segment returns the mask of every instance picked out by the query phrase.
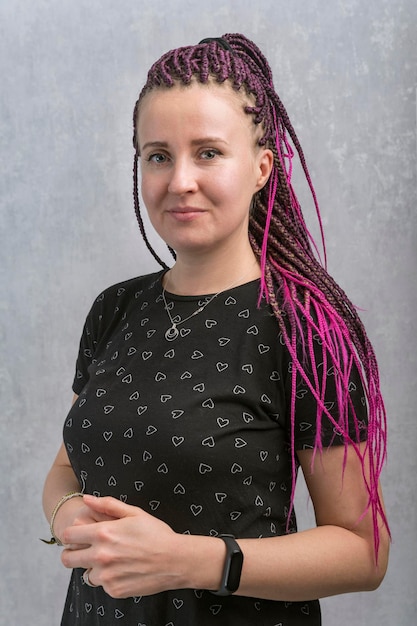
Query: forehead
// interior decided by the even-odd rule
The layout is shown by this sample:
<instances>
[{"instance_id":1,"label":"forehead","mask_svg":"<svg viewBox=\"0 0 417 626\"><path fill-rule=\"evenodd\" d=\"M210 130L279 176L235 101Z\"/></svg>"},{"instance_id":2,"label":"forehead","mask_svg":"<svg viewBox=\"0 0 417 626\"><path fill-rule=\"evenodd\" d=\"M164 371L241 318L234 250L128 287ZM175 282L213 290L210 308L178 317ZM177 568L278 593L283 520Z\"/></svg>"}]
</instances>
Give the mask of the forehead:
<instances>
[{"instance_id":1,"label":"forehead","mask_svg":"<svg viewBox=\"0 0 417 626\"><path fill-rule=\"evenodd\" d=\"M137 132L141 135L151 129L170 121L187 124L197 123L210 125L214 122L225 127L230 126L232 122L244 128L254 127L252 116L246 113L245 108L252 103L246 93L234 90L228 81L219 84L213 81L204 84L193 81L188 85L176 84L171 87L156 87L144 95L137 110Z\"/></svg>"},{"instance_id":2,"label":"forehead","mask_svg":"<svg viewBox=\"0 0 417 626\"><path fill-rule=\"evenodd\" d=\"M177 82L171 87L161 86L154 87L144 95L140 103L138 116L145 103L159 98L163 99L167 98L169 100L170 96L183 97L185 99L192 94L198 94L201 99L208 97L223 98L243 113L246 106L252 105L252 98L246 94L243 90L237 90L232 87L231 83L227 80L222 83L220 83L211 78L207 83L202 83L193 78L189 84L185 84Z\"/></svg>"}]
</instances>

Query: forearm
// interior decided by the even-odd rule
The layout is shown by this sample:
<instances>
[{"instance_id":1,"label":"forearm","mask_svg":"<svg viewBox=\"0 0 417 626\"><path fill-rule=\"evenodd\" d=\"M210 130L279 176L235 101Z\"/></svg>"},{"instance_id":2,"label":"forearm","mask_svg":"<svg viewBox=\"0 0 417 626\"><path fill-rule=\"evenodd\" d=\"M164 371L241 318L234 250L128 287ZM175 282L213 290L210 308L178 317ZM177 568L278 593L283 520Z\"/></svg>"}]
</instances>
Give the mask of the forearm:
<instances>
[{"instance_id":1,"label":"forearm","mask_svg":"<svg viewBox=\"0 0 417 626\"><path fill-rule=\"evenodd\" d=\"M65 567L82 567L92 569L95 584L101 585L113 597L129 597L135 595L150 595L170 589L202 589L217 591L222 582L226 553L225 543L221 538L176 533L164 522L139 508L109 497L99 498L84 496L83 501L94 521L110 519L110 523L68 527L63 534L64 543L90 546L85 550L64 550L62 557ZM387 561L389 540L386 532L381 530L381 542L377 567L375 563L372 531L360 535L339 526L322 525L311 530L279 537L255 539L238 539L244 558L241 580L237 595L287 601L304 601L341 593L370 590L377 587L384 575Z\"/></svg>"},{"instance_id":2,"label":"forearm","mask_svg":"<svg viewBox=\"0 0 417 626\"><path fill-rule=\"evenodd\" d=\"M275 538L247 539L237 540L244 554L244 560L240 585L236 595L287 601L304 601L344 593L372 590L378 586L384 575L386 567L386 541L382 546L377 567L375 560L372 543L350 531L336 526L323 526L306 531ZM202 555L206 561L204 566L203 558L194 556L199 552L197 537L193 539L197 541L193 549L194 557L201 561L190 568L190 586L196 588L217 589L224 561L225 549L208 542L213 538L205 538L201 541ZM212 557L208 556L211 550Z\"/></svg>"},{"instance_id":3,"label":"forearm","mask_svg":"<svg viewBox=\"0 0 417 626\"><path fill-rule=\"evenodd\" d=\"M278 538L250 540L243 540L239 542L245 555L239 594L280 600L295 601L309 600L338 594L370 590L377 587L385 572L385 560L382 556L377 567L375 560L372 542L344 528L333 526L324 526Z\"/></svg>"},{"instance_id":4,"label":"forearm","mask_svg":"<svg viewBox=\"0 0 417 626\"><path fill-rule=\"evenodd\" d=\"M56 457L45 481L43 492L42 500L44 512L49 523L51 521L51 517L56 506L63 496L71 492L75 492L80 491L80 486L78 480L75 475L73 470L64 444L62 443L59 449ZM73 395L73 404L77 399L78 395Z\"/></svg>"},{"instance_id":5,"label":"forearm","mask_svg":"<svg viewBox=\"0 0 417 626\"><path fill-rule=\"evenodd\" d=\"M54 465L49 472L45 482L42 501L45 515L48 521L50 521L53 510L60 499L66 494L75 491L79 491L80 486L76 477L71 467Z\"/></svg>"}]
</instances>

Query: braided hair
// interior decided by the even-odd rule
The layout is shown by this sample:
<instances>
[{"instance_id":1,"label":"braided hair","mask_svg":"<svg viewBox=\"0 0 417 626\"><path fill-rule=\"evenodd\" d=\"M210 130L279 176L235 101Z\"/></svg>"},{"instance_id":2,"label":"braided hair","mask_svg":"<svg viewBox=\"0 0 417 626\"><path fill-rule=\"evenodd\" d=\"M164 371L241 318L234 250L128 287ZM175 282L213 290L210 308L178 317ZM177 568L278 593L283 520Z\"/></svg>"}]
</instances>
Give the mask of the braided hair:
<instances>
[{"instance_id":1,"label":"braided hair","mask_svg":"<svg viewBox=\"0 0 417 626\"><path fill-rule=\"evenodd\" d=\"M291 437L292 486L290 518L293 506L297 469L294 435L297 383L302 379L317 402L315 443L313 458L323 447L321 435L323 418L327 419L346 446L352 446L359 458L368 495L367 509L372 509L375 553L377 558L379 543L379 518L388 527L378 489L379 479L386 456L386 415L380 388L378 368L373 348L355 307L326 269L326 252L319 207L302 148L286 111L274 87L271 69L265 57L256 45L241 34L227 34L219 38L205 39L197 45L167 51L152 67L134 108L134 196L135 210L143 238L152 255L163 268L168 268L148 242L140 212L138 189L138 149L136 128L141 101L149 91L181 85L189 85L193 80L206 85L209 81L220 83L228 82L236 92L244 93L245 99L244 112L252 116L254 125L261 130L258 144L269 148L273 154L273 166L268 184L254 195L249 225L249 240L261 267L261 286L259 300L266 298L278 323L281 338L288 350L291 360L292 391L290 409ZM292 184L292 160L296 151L311 192L319 224L324 256L323 261L307 227ZM365 395L368 414L366 449L359 446L361 424L349 395L351 376L356 369L359 373ZM327 372L331 367L335 373L337 410L331 413L325 400ZM319 356L312 339L318 339L321 347ZM355 435L349 425L353 420Z\"/></svg>"}]
</instances>

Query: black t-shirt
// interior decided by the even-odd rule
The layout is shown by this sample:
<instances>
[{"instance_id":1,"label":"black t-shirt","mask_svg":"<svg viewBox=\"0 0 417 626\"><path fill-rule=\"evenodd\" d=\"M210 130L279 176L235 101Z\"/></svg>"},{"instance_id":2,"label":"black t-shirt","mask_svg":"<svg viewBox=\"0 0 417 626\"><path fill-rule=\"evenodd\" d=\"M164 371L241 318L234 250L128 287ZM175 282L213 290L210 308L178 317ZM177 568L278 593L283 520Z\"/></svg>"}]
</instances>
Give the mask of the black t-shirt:
<instances>
[{"instance_id":1,"label":"black t-shirt","mask_svg":"<svg viewBox=\"0 0 417 626\"><path fill-rule=\"evenodd\" d=\"M100 496L109 495L141 508L169 524L175 532L208 535L228 533L240 538L275 536L297 531L294 515L288 522L292 483L290 445L291 360L270 308L265 302L258 308L259 280L220 293L198 315L191 315L207 298L165 294L172 318L185 321L178 323L179 336L170 342L164 335L171 324L163 303L161 272L123 282L108 289L96 299L84 326L73 389L80 396L65 420L64 439L71 463L84 491ZM89 588L82 582L82 570L74 570L61 626L125 625L134 626L199 626L227 624L277 626L320 625L319 602L279 602L234 596L223 598L201 590L177 590L149 596L117 600L110 598L102 588ZM294 436L296 450L314 446L316 402L301 379L297 388L297 406ZM341 443L331 424L323 420L323 445ZM350 386L351 397L358 411L364 406L360 385L353 381Z\"/></svg>"}]
</instances>

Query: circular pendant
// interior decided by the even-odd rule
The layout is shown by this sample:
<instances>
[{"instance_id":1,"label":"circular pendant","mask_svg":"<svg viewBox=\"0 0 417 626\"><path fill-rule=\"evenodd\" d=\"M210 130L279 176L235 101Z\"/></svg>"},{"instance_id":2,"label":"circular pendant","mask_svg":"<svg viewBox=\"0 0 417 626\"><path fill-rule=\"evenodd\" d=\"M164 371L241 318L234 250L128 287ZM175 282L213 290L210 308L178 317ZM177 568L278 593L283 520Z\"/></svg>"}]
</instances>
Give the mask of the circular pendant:
<instances>
[{"instance_id":1,"label":"circular pendant","mask_svg":"<svg viewBox=\"0 0 417 626\"><path fill-rule=\"evenodd\" d=\"M179 333L178 328L177 330L176 326L171 326L165 333L165 337L167 341L172 341L176 339L178 337Z\"/></svg>"}]
</instances>

